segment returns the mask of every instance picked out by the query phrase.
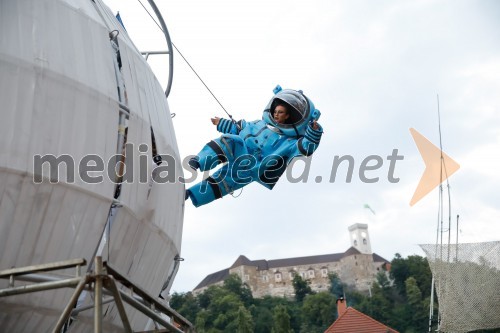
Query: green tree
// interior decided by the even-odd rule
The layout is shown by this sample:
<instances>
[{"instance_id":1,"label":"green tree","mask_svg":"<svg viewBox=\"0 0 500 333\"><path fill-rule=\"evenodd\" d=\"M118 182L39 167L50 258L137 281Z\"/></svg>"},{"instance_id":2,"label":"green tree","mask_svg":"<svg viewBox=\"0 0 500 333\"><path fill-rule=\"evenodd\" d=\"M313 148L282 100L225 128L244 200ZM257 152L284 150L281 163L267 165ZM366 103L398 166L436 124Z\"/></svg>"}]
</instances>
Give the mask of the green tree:
<instances>
[{"instance_id":1,"label":"green tree","mask_svg":"<svg viewBox=\"0 0 500 333\"><path fill-rule=\"evenodd\" d=\"M314 330L320 332L324 332L332 323L335 320L337 311L336 306L336 297L327 292L322 292L315 294L306 296L303 302L302 309L302 315L303 319L302 324L307 326L310 330Z\"/></svg>"},{"instance_id":2,"label":"green tree","mask_svg":"<svg viewBox=\"0 0 500 333\"><path fill-rule=\"evenodd\" d=\"M221 297L227 294L227 290L221 287L222 286L213 285L209 287L203 292L197 296L198 303L200 307L206 309L210 305L213 300Z\"/></svg>"},{"instance_id":3,"label":"green tree","mask_svg":"<svg viewBox=\"0 0 500 333\"><path fill-rule=\"evenodd\" d=\"M295 274L292 282L295 293L295 298L298 302L302 302L306 295L310 294L312 293L312 289L309 285L308 281L304 280L302 277L297 274Z\"/></svg>"},{"instance_id":4,"label":"green tree","mask_svg":"<svg viewBox=\"0 0 500 333\"><path fill-rule=\"evenodd\" d=\"M391 286L391 284L385 272L381 271L382 272L378 272L376 276L376 280L379 285L382 289L383 290L389 290Z\"/></svg>"},{"instance_id":5,"label":"green tree","mask_svg":"<svg viewBox=\"0 0 500 333\"><path fill-rule=\"evenodd\" d=\"M330 286L329 290L331 294L338 298L343 297L344 295L344 286L338 275L335 273L330 273L329 276Z\"/></svg>"},{"instance_id":6,"label":"green tree","mask_svg":"<svg viewBox=\"0 0 500 333\"><path fill-rule=\"evenodd\" d=\"M271 332L274 333L292 333L292 331L290 325L290 316L287 312L287 311L286 307L282 305L279 305L275 307L273 317L274 323Z\"/></svg>"},{"instance_id":7,"label":"green tree","mask_svg":"<svg viewBox=\"0 0 500 333\"><path fill-rule=\"evenodd\" d=\"M195 320L194 323L197 333L205 333L206 331L206 325L208 317L209 316L208 311L204 310L201 310L197 315Z\"/></svg>"},{"instance_id":8,"label":"green tree","mask_svg":"<svg viewBox=\"0 0 500 333\"><path fill-rule=\"evenodd\" d=\"M364 302L367 297L368 296L352 288L347 288L347 287L343 290L345 290L345 297L347 306L356 307L360 304Z\"/></svg>"},{"instance_id":9,"label":"green tree","mask_svg":"<svg viewBox=\"0 0 500 333\"><path fill-rule=\"evenodd\" d=\"M171 297L170 301L170 306L182 315L191 322L195 321L197 314L200 310L200 307L196 298L191 292L182 294L174 293Z\"/></svg>"},{"instance_id":10,"label":"green tree","mask_svg":"<svg viewBox=\"0 0 500 333\"><path fill-rule=\"evenodd\" d=\"M237 327L236 332L239 333L252 333L254 332L253 323L253 319L251 313L244 306L240 306L238 310L237 319Z\"/></svg>"},{"instance_id":11,"label":"green tree","mask_svg":"<svg viewBox=\"0 0 500 333\"><path fill-rule=\"evenodd\" d=\"M398 330L399 332L403 332L408 333L412 332L412 318L411 307L406 303L398 303L394 305L394 306L391 312L389 320L386 324L393 328Z\"/></svg>"},{"instance_id":12,"label":"green tree","mask_svg":"<svg viewBox=\"0 0 500 333\"><path fill-rule=\"evenodd\" d=\"M213 324L214 327L220 329L225 329L228 324L232 322L236 319L238 314L238 310L243 304L236 294L228 292L226 295L221 298L215 299L210 305L208 309L215 317Z\"/></svg>"},{"instance_id":13,"label":"green tree","mask_svg":"<svg viewBox=\"0 0 500 333\"><path fill-rule=\"evenodd\" d=\"M292 331L298 331L301 324L301 309L298 302L282 297L278 297L266 296L259 299L254 299L255 305L251 310L255 323L255 333L267 333L271 332L274 322L272 317L276 307L281 306L285 308L290 318L290 323Z\"/></svg>"},{"instance_id":14,"label":"green tree","mask_svg":"<svg viewBox=\"0 0 500 333\"><path fill-rule=\"evenodd\" d=\"M432 279L432 274L426 258L416 255L412 255L407 258L402 258L400 254L396 253L395 257L391 263L390 275L394 282L398 291L401 295L405 295L406 291L406 287L405 282L410 276L414 277L419 288L423 294L423 298L430 295Z\"/></svg>"},{"instance_id":15,"label":"green tree","mask_svg":"<svg viewBox=\"0 0 500 333\"><path fill-rule=\"evenodd\" d=\"M254 319L255 325L255 333L267 333L272 330L273 322L273 315L272 311L268 308L264 306L252 306L250 310Z\"/></svg>"},{"instance_id":16,"label":"green tree","mask_svg":"<svg viewBox=\"0 0 500 333\"><path fill-rule=\"evenodd\" d=\"M197 331L203 331L208 333L223 332L227 331L232 333L236 331L237 324L238 308L244 305L239 296L225 288L220 286L211 286L197 297L199 305L202 309L196 318L195 325Z\"/></svg>"},{"instance_id":17,"label":"green tree","mask_svg":"<svg viewBox=\"0 0 500 333\"><path fill-rule=\"evenodd\" d=\"M241 278L236 274L230 274L224 281L223 288L239 296L241 300L246 306L250 306L253 302L253 298L252 293L248 285L242 282Z\"/></svg>"},{"instance_id":18,"label":"green tree","mask_svg":"<svg viewBox=\"0 0 500 333\"><path fill-rule=\"evenodd\" d=\"M374 282L371 287L372 296L363 300L357 308L362 312L379 321L383 323L387 323L390 316L392 307L390 299L387 294L378 283Z\"/></svg>"},{"instance_id":19,"label":"green tree","mask_svg":"<svg viewBox=\"0 0 500 333\"><path fill-rule=\"evenodd\" d=\"M412 326L415 332L423 332L428 327L428 323L426 322L427 314L425 311L425 306L422 298L422 294L418 286L415 278L409 277L405 282L406 288L406 292L408 303L411 309L412 317Z\"/></svg>"},{"instance_id":20,"label":"green tree","mask_svg":"<svg viewBox=\"0 0 500 333\"><path fill-rule=\"evenodd\" d=\"M417 285L415 278L411 277L410 277L405 281L407 300L408 298L408 303L413 306L415 306L419 305L422 300L422 294L420 290Z\"/></svg>"},{"instance_id":21,"label":"green tree","mask_svg":"<svg viewBox=\"0 0 500 333\"><path fill-rule=\"evenodd\" d=\"M288 333L293 332L310 333L323 332L334 320L337 312L335 302L338 297L345 295L347 304L399 331L407 333L427 331L431 277L430 271L425 259L416 255L403 258L397 253L391 263L393 263L389 280L386 272L380 272L371 287L371 299L366 292L361 292L345 284L334 274L330 275L330 293L313 293L307 281L296 275L292 281L296 296L294 300L281 297L273 297L253 298L249 287L236 275L230 275L221 286L211 286L195 297L192 293L179 294L175 293L171 296L170 305L194 324L198 333L232 333L236 332L275 333Z\"/></svg>"}]
</instances>

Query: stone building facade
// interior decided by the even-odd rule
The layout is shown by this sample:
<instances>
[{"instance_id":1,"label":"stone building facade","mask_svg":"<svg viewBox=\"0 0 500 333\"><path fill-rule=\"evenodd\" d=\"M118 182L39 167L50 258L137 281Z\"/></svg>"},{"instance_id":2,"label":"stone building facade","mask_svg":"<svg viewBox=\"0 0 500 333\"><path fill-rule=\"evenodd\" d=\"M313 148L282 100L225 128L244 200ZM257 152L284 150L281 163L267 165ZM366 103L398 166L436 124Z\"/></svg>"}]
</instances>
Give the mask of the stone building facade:
<instances>
[{"instance_id":1,"label":"stone building facade","mask_svg":"<svg viewBox=\"0 0 500 333\"><path fill-rule=\"evenodd\" d=\"M222 284L225 278L232 274L237 274L244 283L248 284L254 297L262 297L266 295L286 297L294 297L294 290L292 282L295 274L299 274L303 279L308 281L312 290L317 291L327 291L330 285L329 274L336 273L343 282L361 291L367 291L379 271L388 271L390 263L375 253L362 253L371 251L368 233L366 224L356 224L349 227L351 238L351 246L345 252L312 256L270 260L251 260L241 254L231 267L208 275L193 291L196 295L212 285Z\"/></svg>"}]
</instances>

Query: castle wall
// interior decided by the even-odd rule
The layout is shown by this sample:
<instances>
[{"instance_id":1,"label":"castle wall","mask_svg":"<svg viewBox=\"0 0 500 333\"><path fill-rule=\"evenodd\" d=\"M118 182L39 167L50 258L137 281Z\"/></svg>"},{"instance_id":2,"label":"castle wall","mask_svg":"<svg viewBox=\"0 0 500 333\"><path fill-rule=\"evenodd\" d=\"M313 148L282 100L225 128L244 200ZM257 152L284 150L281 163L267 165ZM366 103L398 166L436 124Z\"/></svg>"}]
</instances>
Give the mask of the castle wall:
<instances>
[{"instance_id":1,"label":"castle wall","mask_svg":"<svg viewBox=\"0 0 500 333\"><path fill-rule=\"evenodd\" d=\"M300 275L304 280L308 281L312 290L316 292L328 291L330 284L329 274L336 273L343 283L362 292L369 292L371 285L376 279L377 273L385 270L385 261L374 262L374 255L371 250L371 245L367 224L356 223L348 228L351 242L351 247L346 252L328 256L318 256L313 260L304 260L304 258L291 258L285 261L269 261L261 260L254 262L243 256L238 259L229 270L229 274L237 274L244 283L248 284L254 297L259 298L267 295L281 297L294 297L293 279L295 273ZM301 263L302 265L276 267L264 270L261 266L276 265L281 264ZM210 284L222 284L223 276L210 275L212 281L219 281ZM302 264L306 262L316 262L322 260L337 260L332 262L309 264ZM204 287L194 290L196 294L206 289L206 282ZM376 255L377 260L384 259ZM227 276L227 270L223 275Z\"/></svg>"},{"instance_id":2,"label":"castle wall","mask_svg":"<svg viewBox=\"0 0 500 333\"><path fill-rule=\"evenodd\" d=\"M355 288L360 291L368 291L371 285L376 279L377 273L382 270L383 263L379 262L375 263L371 254L357 254L342 258L340 261L342 268L339 277L342 282Z\"/></svg>"},{"instance_id":3,"label":"castle wall","mask_svg":"<svg viewBox=\"0 0 500 333\"><path fill-rule=\"evenodd\" d=\"M236 274L241 278L243 282L248 284L254 297L259 298L267 295L281 297L294 297L293 278L294 274L298 274L305 280L309 281L312 290L317 292L328 291L330 285L329 274L336 273L343 282L354 287L360 291L368 291L370 285L375 279L376 275L382 268L383 263L374 263L372 255L365 254L355 254L343 258L337 262L324 263L299 266L289 266L274 268L266 270L259 270L254 266L248 266L244 265L233 268L229 270L230 274Z\"/></svg>"}]
</instances>

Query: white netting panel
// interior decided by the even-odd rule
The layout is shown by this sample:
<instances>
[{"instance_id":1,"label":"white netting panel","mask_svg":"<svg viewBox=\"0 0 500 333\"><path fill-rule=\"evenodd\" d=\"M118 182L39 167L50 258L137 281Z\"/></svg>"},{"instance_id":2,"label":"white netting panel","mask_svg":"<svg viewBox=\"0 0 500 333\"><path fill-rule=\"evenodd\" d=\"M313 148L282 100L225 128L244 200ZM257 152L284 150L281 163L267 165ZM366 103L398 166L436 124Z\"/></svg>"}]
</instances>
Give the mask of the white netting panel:
<instances>
[{"instance_id":1,"label":"white netting panel","mask_svg":"<svg viewBox=\"0 0 500 333\"><path fill-rule=\"evenodd\" d=\"M426 254L432 272L434 276L441 320L440 328L442 332L467 332L480 329L500 328L500 242L486 242L482 243L455 244L439 246L432 244L419 245Z\"/></svg>"}]
</instances>

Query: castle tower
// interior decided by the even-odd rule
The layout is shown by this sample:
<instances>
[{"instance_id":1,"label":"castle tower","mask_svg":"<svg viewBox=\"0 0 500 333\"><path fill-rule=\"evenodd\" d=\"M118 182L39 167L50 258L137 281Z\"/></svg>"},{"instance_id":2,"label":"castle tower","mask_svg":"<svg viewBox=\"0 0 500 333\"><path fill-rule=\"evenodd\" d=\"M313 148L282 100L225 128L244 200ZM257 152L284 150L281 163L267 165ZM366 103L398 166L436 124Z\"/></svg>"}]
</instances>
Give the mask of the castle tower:
<instances>
[{"instance_id":1,"label":"castle tower","mask_svg":"<svg viewBox=\"0 0 500 333\"><path fill-rule=\"evenodd\" d=\"M372 254L370 238L368 232L368 225L366 224L357 223L348 227L350 236L351 246L358 250L362 253L367 254Z\"/></svg>"}]
</instances>

